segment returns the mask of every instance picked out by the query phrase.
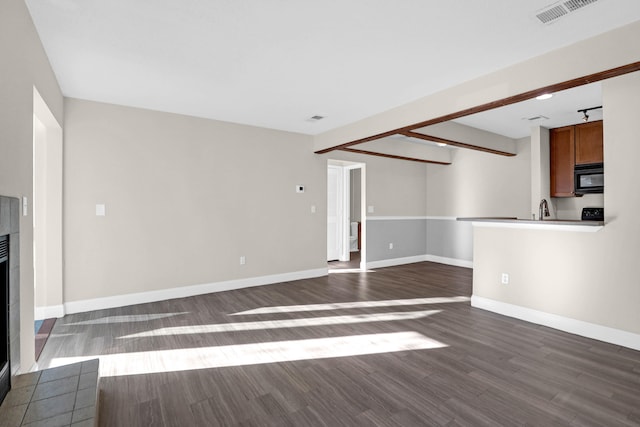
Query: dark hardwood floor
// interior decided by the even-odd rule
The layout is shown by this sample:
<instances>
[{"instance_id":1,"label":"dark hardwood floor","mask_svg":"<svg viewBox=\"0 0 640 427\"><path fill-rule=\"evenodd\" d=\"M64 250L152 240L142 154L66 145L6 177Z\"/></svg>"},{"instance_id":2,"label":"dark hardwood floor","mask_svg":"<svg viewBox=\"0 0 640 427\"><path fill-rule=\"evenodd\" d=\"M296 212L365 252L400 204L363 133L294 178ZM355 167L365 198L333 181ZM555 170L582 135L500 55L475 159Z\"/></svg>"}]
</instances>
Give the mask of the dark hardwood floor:
<instances>
[{"instance_id":1,"label":"dark hardwood floor","mask_svg":"<svg viewBox=\"0 0 640 427\"><path fill-rule=\"evenodd\" d=\"M102 358L100 426L575 426L640 426L640 353L472 308L469 303L472 270L426 262L359 273L339 273L320 278L67 316L57 321L40 359L40 368L98 355Z\"/></svg>"},{"instance_id":2,"label":"dark hardwood floor","mask_svg":"<svg viewBox=\"0 0 640 427\"><path fill-rule=\"evenodd\" d=\"M341 269L356 269L360 268L360 264L361 258L360 252L350 252L350 261L332 261L328 262L328 267L330 270Z\"/></svg>"}]
</instances>

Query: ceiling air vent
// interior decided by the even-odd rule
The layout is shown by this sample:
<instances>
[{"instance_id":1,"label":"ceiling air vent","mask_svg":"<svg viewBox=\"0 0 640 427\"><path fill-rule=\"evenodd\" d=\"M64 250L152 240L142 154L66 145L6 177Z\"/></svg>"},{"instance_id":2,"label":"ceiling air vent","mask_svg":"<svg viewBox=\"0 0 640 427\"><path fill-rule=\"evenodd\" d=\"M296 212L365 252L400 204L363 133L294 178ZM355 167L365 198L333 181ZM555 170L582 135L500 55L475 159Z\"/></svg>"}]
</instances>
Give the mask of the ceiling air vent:
<instances>
[{"instance_id":1,"label":"ceiling air vent","mask_svg":"<svg viewBox=\"0 0 640 427\"><path fill-rule=\"evenodd\" d=\"M543 11L535 16L542 22L546 24L555 20L567 14L568 13L564 7L560 5L551 8Z\"/></svg>"},{"instance_id":2,"label":"ceiling air vent","mask_svg":"<svg viewBox=\"0 0 640 427\"><path fill-rule=\"evenodd\" d=\"M599 0L566 0L552 4L537 12L536 16L542 23L547 24L552 22L587 5L597 2Z\"/></svg>"},{"instance_id":3,"label":"ceiling air vent","mask_svg":"<svg viewBox=\"0 0 640 427\"><path fill-rule=\"evenodd\" d=\"M569 1L564 1L564 6L571 12L572 12L594 2L598 1L599 0L567 0Z\"/></svg>"},{"instance_id":4,"label":"ceiling air vent","mask_svg":"<svg viewBox=\"0 0 640 427\"><path fill-rule=\"evenodd\" d=\"M536 116L523 118L523 120L533 121L542 120L548 120L549 118L545 116L541 115Z\"/></svg>"}]
</instances>

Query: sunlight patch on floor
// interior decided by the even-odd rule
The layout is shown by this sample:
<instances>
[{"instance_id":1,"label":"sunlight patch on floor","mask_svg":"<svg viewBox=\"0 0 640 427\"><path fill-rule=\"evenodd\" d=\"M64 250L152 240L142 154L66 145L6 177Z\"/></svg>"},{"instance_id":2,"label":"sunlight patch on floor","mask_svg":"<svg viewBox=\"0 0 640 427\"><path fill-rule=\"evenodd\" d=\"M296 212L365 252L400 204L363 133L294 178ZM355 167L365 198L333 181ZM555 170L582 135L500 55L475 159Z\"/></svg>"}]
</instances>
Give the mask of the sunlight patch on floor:
<instances>
[{"instance_id":1,"label":"sunlight patch on floor","mask_svg":"<svg viewBox=\"0 0 640 427\"><path fill-rule=\"evenodd\" d=\"M50 367L55 367L99 357L100 361L100 376L105 377L147 374L261 364L340 357L356 356L415 350L421 350L442 348L446 345L416 332L401 332L286 341L168 350L126 353L81 357L62 357L53 359Z\"/></svg>"},{"instance_id":2,"label":"sunlight patch on floor","mask_svg":"<svg viewBox=\"0 0 640 427\"><path fill-rule=\"evenodd\" d=\"M456 296L454 297L436 297L426 298L404 299L376 301L366 301L322 304L316 304L281 306L264 307L231 314L232 315L239 315L262 314L299 312L329 310L381 307L417 305L468 302L471 298L464 296Z\"/></svg>"},{"instance_id":3,"label":"sunlight patch on floor","mask_svg":"<svg viewBox=\"0 0 640 427\"><path fill-rule=\"evenodd\" d=\"M63 324L63 326L90 325L97 324L123 323L136 322L143 322L188 314L190 312L180 312L178 313L169 313L149 314L131 315L111 316L105 317L84 321Z\"/></svg>"},{"instance_id":4,"label":"sunlight patch on floor","mask_svg":"<svg viewBox=\"0 0 640 427\"><path fill-rule=\"evenodd\" d=\"M426 317L441 312L441 310L422 310L424 311L402 312L397 312L321 317L297 319L288 319L221 324L199 325L171 327L162 328L118 337L118 339L127 339L160 336L165 336L208 333L215 333L271 329L301 327L319 326L392 321L416 319Z\"/></svg>"}]
</instances>

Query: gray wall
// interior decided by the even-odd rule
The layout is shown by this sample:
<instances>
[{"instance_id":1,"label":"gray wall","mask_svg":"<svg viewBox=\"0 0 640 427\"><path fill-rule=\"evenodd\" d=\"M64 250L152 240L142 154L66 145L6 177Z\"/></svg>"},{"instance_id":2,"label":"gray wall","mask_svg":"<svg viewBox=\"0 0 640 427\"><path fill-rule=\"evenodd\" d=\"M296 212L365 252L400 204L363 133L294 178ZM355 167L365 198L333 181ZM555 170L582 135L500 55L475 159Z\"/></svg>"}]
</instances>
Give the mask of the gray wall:
<instances>
[{"instance_id":1,"label":"gray wall","mask_svg":"<svg viewBox=\"0 0 640 427\"><path fill-rule=\"evenodd\" d=\"M442 219L428 218L426 228L426 253L430 255L457 260L468 261L473 261L473 228L470 222L457 221L453 218L449 219Z\"/></svg>"},{"instance_id":2,"label":"gray wall","mask_svg":"<svg viewBox=\"0 0 640 427\"><path fill-rule=\"evenodd\" d=\"M390 259L402 258L425 255L427 251L425 236L427 235L427 219L377 219L367 221L367 262L372 262ZM388 248L391 242L393 245L393 249Z\"/></svg>"}]
</instances>

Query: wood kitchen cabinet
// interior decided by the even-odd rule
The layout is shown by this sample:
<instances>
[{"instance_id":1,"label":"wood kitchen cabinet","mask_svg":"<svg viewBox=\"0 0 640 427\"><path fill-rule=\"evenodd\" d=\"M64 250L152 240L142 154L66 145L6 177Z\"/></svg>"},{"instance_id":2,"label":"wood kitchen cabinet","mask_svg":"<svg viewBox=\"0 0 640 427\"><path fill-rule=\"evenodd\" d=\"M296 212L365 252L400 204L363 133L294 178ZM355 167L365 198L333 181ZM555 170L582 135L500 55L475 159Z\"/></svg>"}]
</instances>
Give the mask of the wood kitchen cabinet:
<instances>
[{"instance_id":1,"label":"wood kitchen cabinet","mask_svg":"<svg viewBox=\"0 0 640 427\"><path fill-rule=\"evenodd\" d=\"M602 121L596 121L575 126L575 164L580 165L584 164L603 163L603 126Z\"/></svg>"},{"instance_id":2,"label":"wood kitchen cabinet","mask_svg":"<svg viewBox=\"0 0 640 427\"><path fill-rule=\"evenodd\" d=\"M603 163L603 128L602 121L598 121L582 124L550 129L550 163L551 185L550 192L552 197L575 197L574 174L574 168L576 164L580 165L598 163Z\"/></svg>"},{"instance_id":3,"label":"wood kitchen cabinet","mask_svg":"<svg viewBox=\"0 0 640 427\"><path fill-rule=\"evenodd\" d=\"M550 197L571 197L575 196L574 189L575 144L575 126L567 126L550 130L550 171L551 177L550 182L551 186Z\"/></svg>"}]
</instances>

